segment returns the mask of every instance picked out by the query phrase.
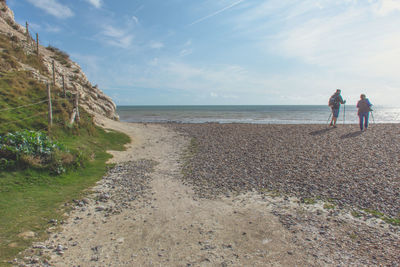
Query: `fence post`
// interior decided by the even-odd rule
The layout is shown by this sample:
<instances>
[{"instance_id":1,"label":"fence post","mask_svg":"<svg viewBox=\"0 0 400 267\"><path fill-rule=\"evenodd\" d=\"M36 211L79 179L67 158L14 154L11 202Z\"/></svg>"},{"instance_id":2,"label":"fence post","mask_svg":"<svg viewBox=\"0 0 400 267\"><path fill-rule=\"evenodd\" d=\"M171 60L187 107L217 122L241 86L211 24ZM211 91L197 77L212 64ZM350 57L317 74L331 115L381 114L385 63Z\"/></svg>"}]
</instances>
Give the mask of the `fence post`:
<instances>
[{"instance_id":1,"label":"fence post","mask_svg":"<svg viewBox=\"0 0 400 267\"><path fill-rule=\"evenodd\" d=\"M79 110L79 94L78 91L75 95L74 102L74 107L71 115L70 124L72 125L75 121L75 119L78 123L80 119Z\"/></svg>"},{"instance_id":2,"label":"fence post","mask_svg":"<svg viewBox=\"0 0 400 267\"><path fill-rule=\"evenodd\" d=\"M63 73L62 75L62 83L63 93L63 97L66 98L65 82L65 78Z\"/></svg>"},{"instance_id":3,"label":"fence post","mask_svg":"<svg viewBox=\"0 0 400 267\"><path fill-rule=\"evenodd\" d=\"M52 64L53 76L53 86L55 86L55 62L56 61L52 60Z\"/></svg>"},{"instance_id":4,"label":"fence post","mask_svg":"<svg viewBox=\"0 0 400 267\"><path fill-rule=\"evenodd\" d=\"M36 34L36 51L38 57L39 55L39 36L37 32Z\"/></svg>"},{"instance_id":5,"label":"fence post","mask_svg":"<svg viewBox=\"0 0 400 267\"><path fill-rule=\"evenodd\" d=\"M27 21L26 22L26 36L27 40L26 38L27 42L31 41L28 39L30 39L29 36L30 35L29 32L29 25Z\"/></svg>"},{"instance_id":6,"label":"fence post","mask_svg":"<svg viewBox=\"0 0 400 267\"><path fill-rule=\"evenodd\" d=\"M53 123L52 114L52 108L51 95L51 91L50 87L51 88L49 83L47 83L47 87L48 103L48 118L49 130L52 126L52 121Z\"/></svg>"}]
</instances>

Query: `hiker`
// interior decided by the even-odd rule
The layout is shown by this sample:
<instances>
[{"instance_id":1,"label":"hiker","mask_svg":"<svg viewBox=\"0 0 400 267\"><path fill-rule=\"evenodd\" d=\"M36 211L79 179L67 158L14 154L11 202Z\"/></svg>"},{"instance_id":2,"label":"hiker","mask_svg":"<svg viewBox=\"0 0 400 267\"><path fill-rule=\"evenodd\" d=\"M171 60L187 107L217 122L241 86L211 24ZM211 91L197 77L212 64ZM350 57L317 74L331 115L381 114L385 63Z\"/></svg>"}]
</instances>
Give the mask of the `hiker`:
<instances>
[{"instance_id":1,"label":"hiker","mask_svg":"<svg viewBox=\"0 0 400 267\"><path fill-rule=\"evenodd\" d=\"M357 104L359 120L360 129L361 131L366 130L367 130L368 126L369 112L372 111L371 107L372 105L368 99L367 99L365 94L361 94L360 97L360 99Z\"/></svg>"},{"instance_id":2,"label":"hiker","mask_svg":"<svg viewBox=\"0 0 400 267\"><path fill-rule=\"evenodd\" d=\"M339 89L337 89L335 93L330 97L328 105L331 107L332 113L332 119L330 123L330 126L332 126L335 128L337 127L336 124L337 119L339 115L340 104L344 104L347 102L342 98L341 94L341 90Z\"/></svg>"}]
</instances>

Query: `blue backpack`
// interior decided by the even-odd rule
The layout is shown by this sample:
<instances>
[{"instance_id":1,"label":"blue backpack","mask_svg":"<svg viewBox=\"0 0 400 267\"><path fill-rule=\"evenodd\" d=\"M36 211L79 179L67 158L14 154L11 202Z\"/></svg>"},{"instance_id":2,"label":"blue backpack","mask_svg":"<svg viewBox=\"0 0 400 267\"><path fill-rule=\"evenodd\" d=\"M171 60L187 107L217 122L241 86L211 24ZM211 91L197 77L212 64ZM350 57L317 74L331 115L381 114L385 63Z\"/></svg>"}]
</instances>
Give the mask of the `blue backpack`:
<instances>
[{"instance_id":1,"label":"blue backpack","mask_svg":"<svg viewBox=\"0 0 400 267\"><path fill-rule=\"evenodd\" d=\"M335 94L330 97L328 105L331 107L334 107L339 105L339 101L338 94Z\"/></svg>"}]
</instances>

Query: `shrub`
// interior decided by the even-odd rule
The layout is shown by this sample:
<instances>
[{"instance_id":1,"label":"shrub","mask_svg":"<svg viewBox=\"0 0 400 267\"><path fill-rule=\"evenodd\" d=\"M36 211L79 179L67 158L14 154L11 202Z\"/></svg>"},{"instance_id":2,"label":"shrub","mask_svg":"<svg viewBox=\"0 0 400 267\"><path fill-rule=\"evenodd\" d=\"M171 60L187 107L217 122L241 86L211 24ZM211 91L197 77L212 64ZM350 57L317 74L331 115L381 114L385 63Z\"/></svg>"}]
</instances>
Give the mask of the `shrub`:
<instances>
[{"instance_id":1,"label":"shrub","mask_svg":"<svg viewBox=\"0 0 400 267\"><path fill-rule=\"evenodd\" d=\"M57 58L61 58L66 60L69 59L69 55L65 52L51 45L48 45L46 48L51 51L55 53Z\"/></svg>"},{"instance_id":2,"label":"shrub","mask_svg":"<svg viewBox=\"0 0 400 267\"><path fill-rule=\"evenodd\" d=\"M25 130L7 134L3 136L0 136L0 168L6 168L18 166L23 167L43 168L48 169L57 174L60 174L66 171L66 167L75 164L75 158L62 144L50 140L47 135L41 132Z\"/></svg>"}]
</instances>

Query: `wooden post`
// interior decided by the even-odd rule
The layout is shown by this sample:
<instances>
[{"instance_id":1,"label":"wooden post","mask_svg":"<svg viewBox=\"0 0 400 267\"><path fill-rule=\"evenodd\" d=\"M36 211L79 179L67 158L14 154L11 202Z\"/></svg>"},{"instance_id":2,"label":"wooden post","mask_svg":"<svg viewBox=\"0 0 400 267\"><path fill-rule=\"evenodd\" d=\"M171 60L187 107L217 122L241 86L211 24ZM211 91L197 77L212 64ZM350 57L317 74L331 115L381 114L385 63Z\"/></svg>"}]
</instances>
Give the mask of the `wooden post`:
<instances>
[{"instance_id":1,"label":"wooden post","mask_svg":"<svg viewBox=\"0 0 400 267\"><path fill-rule=\"evenodd\" d=\"M26 34L27 42L31 41L29 39L29 25L27 21L26 23Z\"/></svg>"},{"instance_id":2,"label":"wooden post","mask_svg":"<svg viewBox=\"0 0 400 267\"><path fill-rule=\"evenodd\" d=\"M71 125L74 123L76 115L76 108L73 108L73 111L71 115L70 124Z\"/></svg>"},{"instance_id":3,"label":"wooden post","mask_svg":"<svg viewBox=\"0 0 400 267\"><path fill-rule=\"evenodd\" d=\"M39 36L37 32L36 34L36 51L38 57L39 55Z\"/></svg>"},{"instance_id":4,"label":"wooden post","mask_svg":"<svg viewBox=\"0 0 400 267\"><path fill-rule=\"evenodd\" d=\"M80 118L79 111L79 95L78 91L75 95L74 102L74 107L71 115L70 124L72 125L75 121L79 122Z\"/></svg>"},{"instance_id":5,"label":"wooden post","mask_svg":"<svg viewBox=\"0 0 400 267\"><path fill-rule=\"evenodd\" d=\"M52 116L52 110L51 93L50 85L48 82L47 86L48 102L48 124L49 130L52 126L52 121L53 123Z\"/></svg>"},{"instance_id":6,"label":"wooden post","mask_svg":"<svg viewBox=\"0 0 400 267\"><path fill-rule=\"evenodd\" d=\"M53 77L53 86L55 86L55 62L53 59L52 63Z\"/></svg>"},{"instance_id":7,"label":"wooden post","mask_svg":"<svg viewBox=\"0 0 400 267\"><path fill-rule=\"evenodd\" d=\"M63 74L62 76L62 81L63 95L64 99L66 96L65 83L65 79Z\"/></svg>"}]
</instances>

